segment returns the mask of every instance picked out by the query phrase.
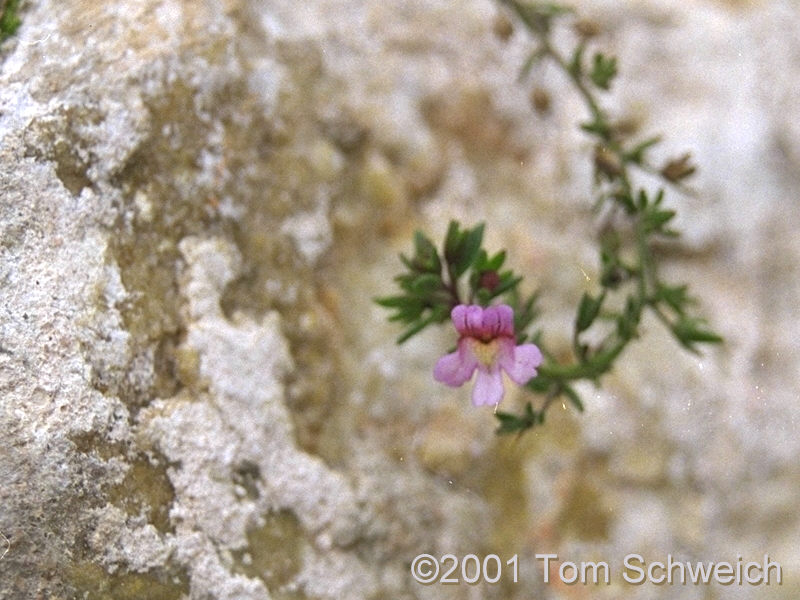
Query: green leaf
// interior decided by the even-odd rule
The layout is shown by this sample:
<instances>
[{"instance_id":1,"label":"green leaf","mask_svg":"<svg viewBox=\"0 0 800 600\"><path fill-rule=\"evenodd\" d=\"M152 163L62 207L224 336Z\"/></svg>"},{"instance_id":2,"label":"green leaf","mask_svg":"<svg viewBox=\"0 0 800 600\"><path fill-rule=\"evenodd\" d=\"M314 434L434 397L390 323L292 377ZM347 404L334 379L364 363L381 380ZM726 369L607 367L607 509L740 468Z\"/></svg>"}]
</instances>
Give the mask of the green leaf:
<instances>
[{"instance_id":1,"label":"green leaf","mask_svg":"<svg viewBox=\"0 0 800 600\"><path fill-rule=\"evenodd\" d=\"M585 50L585 43L580 42L574 51L572 57L568 66L568 70L571 75L577 79L580 78L583 72L583 57Z\"/></svg>"},{"instance_id":2,"label":"green leaf","mask_svg":"<svg viewBox=\"0 0 800 600\"><path fill-rule=\"evenodd\" d=\"M439 323L443 321L448 317L449 313L448 307L444 305L440 305L433 308L428 316L424 319L420 319L414 323L399 336L396 343L401 344L424 329L428 326L435 323Z\"/></svg>"},{"instance_id":3,"label":"green leaf","mask_svg":"<svg viewBox=\"0 0 800 600\"><path fill-rule=\"evenodd\" d=\"M623 207L626 213L630 215L635 213L637 209L633 199L630 194L627 190L620 190L612 196L615 201Z\"/></svg>"},{"instance_id":4,"label":"green leaf","mask_svg":"<svg viewBox=\"0 0 800 600\"><path fill-rule=\"evenodd\" d=\"M407 296L388 296L384 297L374 298L373 301L381 306L388 308L398 308L408 304L410 300Z\"/></svg>"},{"instance_id":5,"label":"green leaf","mask_svg":"<svg viewBox=\"0 0 800 600\"><path fill-rule=\"evenodd\" d=\"M408 270L412 272L416 270L416 268L411 260L403 254L401 253L399 257L401 261ZM396 281L397 277L395 277Z\"/></svg>"},{"instance_id":6,"label":"green leaf","mask_svg":"<svg viewBox=\"0 0 800 600\"><path fill-rule=\"evenodd\" d=\"M511 299L510 303L514 308L514 326L519 338L537 316L538 311L535 305L538 298L538 293L533 293L525 302L519 303L518 296L516 290L512 290Z\"/></svg>"},{"instance_id":7,"label":"green leaf","mask_svg":"<svg viewBox=\"0 0 800 600\"><path fill-rule=\"evenodd\" d=\"M584 293L580 302L577 314L575 328L577 333L583 332L590 327L598 315L603 302L605 298L605 291L596 298L592 298L588 293Z\"/></svg>"},{"instance_id":8,"label":"green leaf","mask_svg":"<svg viewBox=\"0 0 800 600\"><path fill-rule=\"evenodd\" d=\"M654 207L652 209L646 212L643 218L643 225L645 233L656 232L663 232L666 224L675 217L677 211L671 210L659 210Z\"/></svg>"},{"instance_id":9,"label":"green leaf","mask_svg":"<svg viewBox=\"0 0 800 600\"><path fill-rule=\"evenodd\" d=\"M427 320L420 320L413 325L407 329L397 338L396 342L398 345L403 343L421 331L431 323Z\"/></svg>"},{"instance_id":10,"label":"green leaf","mask_svg":"<svg viewBox=\"0 0 800 600\"><path fill-rule=\"evenodd\" d=\"M607 141L611 139L611 135L612 129L606 119L598 115L593 121L580 124L581 129L589 133L596 135L604 141Z\"/></svg>"},{"instance_id":11,"label":"green leaf","mask_svg":"<svg viewBox=\"0 0 800 600\"><path fill-rule=\"evenodd\" d=\"M641 166L644 161L646 151L661 141L661 136L654 136L641 142L628 151L624 153L625 159L636 164Z\"/></svg>"},{"instance_id":12,"label":"green leaf","mask_svg":"<svg viewBox=\"0 0 800 600\"><path fill-rule=\"evenodd\" d=\"M416 231L414 235L415 255L414 259L412 263L415 269L420 271L437 274L441 272L441 263L435 246L422 232Z\"/></svg>"},{"instance_id":13,"label":"green leaf","mask_svg":"<svg viewBox=\"0 0 800 600\"><path fill-rule=\"evenodd\" d=\"M404 323L410 323L419 318L427 306L421 301L410 297L406 297L406 302L401 306L397 307L397 312L389 317L388 321L398 321Z\"/></svg>"},{"instance_id":14,"label":"green leaf","mask_svg":"<svg viewBox=\"0 0 800 600\"><path fill-rule=\"evenodd\" d=\"M522 281L523 277L521 276L514 276L510 270L500 275L500 282L492 293L492 297L496 297L507 292L518 285Z\"/></svg>"},{"instance_id":15,"label":"green leaf","mask_svg":"<svg viewBox=\"0 0 800 600\"><path fill-rule=\"evenodd\" d=\"M403 290L407 292L411 292L413 284L417 276L416 272L412 272L396 276L394 279Z\"/></svg>"},{"instance_id":16,"label":"green leaf","mask_svg":"<svg viewBox=\"0 0 800 600\"><path fill-rule=\"evenodd\" d=\"M465 273L474 262L481 248L484 229L484 224L480 223L466 234L459 245L456 254L456 260L454 266L455 277L459 277Z\"/></svg>"},{"instance_id":17,"label":"green leaf","mask_svg":"<svg viewBox=\"0 0 800 600\"><path fill-rule=\"evenodd\" d=\"M579 396L571 386L564 384L562 388L563 393L564 393L576 409L580 412L584 412L584 406Z\"/></svg>"},{"instance_id":18,"label":"green leaf","mask_svg":"<svg viewBox=\"0 0 800 600\"><path fill-rule=\"evenodd\" d=\"M607 57L601 53L596 53L593 58L592 69L589 76L593 83L598 87L604 90L608 90L613 79L617 73L617 61L615 57Z\"/></svg>"},{"instance_id":19,"label":"green leaf","mask_svg":"<svg viewBox=\"0 0 800 600\"><path fill-rule=\"evenodd\" d=\"M682 345L691 351L696 352L695 343L721 343L723 338L705 327L705 322L699 318L681 317L672 327L672 331L675 336Z\"/></svg>"},{"instance_id":20,"label":"green leaf","mask_svg":"<svg viewBox=\"0 0 800 600\"><path fill-rule=\"evenodd\" d=\"M496 431L496 435L506 435L516 433L521 433L530 428L543 421L543 416L533 410L531 403L527 402L522 415L516 415L511 413L496 411L495 416L500 423Z\"/></svg>"},{"instance_id":21,"label":"green leaf","mask_svg":"<svg viewBox=\"0 0 800 600\"><path fill-rule=\"evenodd\" d=\"M636 336L638 326L641 313L639 301L633 296L628 296L625 308L622 314L617 317L617 332L620 338L627 340Z\"/></svg>"},{"instance_id":22,"label":"green leaf","mask_svg":"<svg viewBox=\"0 0 800 600\"><path fill-rule=\"evenodd\" d=\"M536 393L547 393L550 389L552 385L552 380L546 377L541 375L537 375L537 376L528 381L524 386Z\"/></svg>"},{"instance_id":23,"label":"green leaf","mask_svg":"<svg viewBox=\"0 0 800 600\"><path fill-rule=\"evenodd\" d=\"M552 20L555 18L572 12L571 8L552 2L524 2L517 0L505 0L515 11L528 28L535 32L544 33L549 32Z\"/></svg>"},{"instance_id":24,"label":"green leaf","mask_svg":"<svg viewBox=\"0 0 800 600\"><path fill-rule=\"evenodd\" d=\"M546 56L546 50L539 48L529 54L520 70L518 77L518 82L523 82L528 76L534 65Z\"/></svg>"},{"instance_id":25,"label":"green leaf","mask_svg":"<svg viewBox=\"0 0 800 600\"><path fill-rule=\"evenodd\" d=\"M636 201L636 205L638 210L643 211L648 208L649 202L646 191L641 189L637 195ZM658 196L656 202L659 203Z\"/></svg>"},{"instance_id":26,"label":"green leaf","mask_svg":"<svg viewBox=\"0 0 800 600\"><path fill-rule=\"evenodd\" d=\"M415 277L411 283L409 291L422 298L425 298L434 292L442 288L440 276L432 273L424 273Z\"/></svg>"},{"instance_id":27,"label":"green leaf","mask_svg":"<svg viewBox=\"0 0 800 600\"><path fill-rule=\"evenodd\" d=\"M672 286L659 282L655 296L656 301L663 301L675 311L678 315L683 315L685 306L694 302L688 295L688 285L682 285Z\"/></svg>"},{"instance_id":28,"label":"green leaf","mask_svg":"<svg viewBox=\"0 0 800 600\"><path fill-rule=\"evenodd\" d=\"M484 270L493 270L497 271L501 268L505 260L506 256L505 250L501 250L487 261L485 265Z\"/></svg>"},{"instance_id":29,"label":"green leaf","mask_svg":"<svg viewBox=\"0 0 800 600\"><path fill-rule=\"evenodd\" d=\"M444 250L444 257L448 264L453 264L456 260L456 254L464 236L460 229L459 223L452 219L449 224L445 239Z\"/></svg>"},{"instance_id":30,"label":"green leaf","mask_svg":"<svg viewBox=\"0 0 800 600\"><path fill-rule=\"evenodd\" d=\"M472 266L474 271L473 275L477 275L490 269L487 268L488 262L488 255L486 251L481 248Z\"/></svg>"}]
</instances>

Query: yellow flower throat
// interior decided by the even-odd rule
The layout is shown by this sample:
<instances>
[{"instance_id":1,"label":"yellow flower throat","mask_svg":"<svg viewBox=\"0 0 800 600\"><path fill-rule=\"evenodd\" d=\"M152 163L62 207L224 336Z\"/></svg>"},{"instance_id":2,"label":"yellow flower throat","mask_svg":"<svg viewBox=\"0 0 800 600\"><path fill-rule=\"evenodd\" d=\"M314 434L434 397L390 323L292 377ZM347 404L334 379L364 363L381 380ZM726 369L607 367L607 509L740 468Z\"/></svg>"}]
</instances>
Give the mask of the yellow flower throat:
<instances>
[{"instance_id":1,"label":"yellow flower throat","mask_svg":"<svg viewBox=\"0 0 800 600\"><path fill-rule=\"evenodd\" d=\"M471 349L474 355L480 363L487 367L491 367L495 364L499 348L498 340L494 339L487 342L483 342L472 337L470 340Z\"/></svg>"}]
</instances>

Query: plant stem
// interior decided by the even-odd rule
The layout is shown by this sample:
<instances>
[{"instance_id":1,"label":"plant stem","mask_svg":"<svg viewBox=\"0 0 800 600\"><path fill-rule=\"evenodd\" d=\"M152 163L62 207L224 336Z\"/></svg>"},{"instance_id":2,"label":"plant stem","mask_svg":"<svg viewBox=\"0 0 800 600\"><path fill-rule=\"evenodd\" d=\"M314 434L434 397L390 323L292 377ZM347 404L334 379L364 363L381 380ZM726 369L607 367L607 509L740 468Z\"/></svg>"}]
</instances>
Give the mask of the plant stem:
<instances>
[{"instance_id":1,"label":"plant stem","mask_svg":"<svg viewBox=\"0 0 800 600\"><path fill-rule=\"evenodd\" d=\"M539 375L558 382L564 382L585 379L593 380L606 373L611 367L615 359L624 349L629 339L618 338L611 347L595 353L590 359L585 362L565 365L556 363L547 363L538 368Z\"/></svg>"},{"instance_id":2,"label":"plant stem","mask_svg":"<svg viewBox=\"0 0 800 600\"><path fill-rule=\"evenodd\" d=\"M446 286L447 291L451 294L451 307L452 308L462 303L458 289L457 278L453 271L453 266L447 261L446 271L448 279Z\"/></svg>"},{"instance_id":3,"label":"plant stem","mask_svg":"<svg viewBox=\"0 0 800 600\"><path fill-rule=\"evenodd\" d=\"M577 328L573 335L573 348L580 360L571 364L559 364L554 361L546 363L539 368L539 375L554 382L556 390L562 390L568 382L587 379L595 380L610 370L614 362L634 336L644 308L648 303L648 287L654 280L654 270L641 214L637 212L634 224L638 264L635 272L636 290L628 301L633 310L619 318L627 318L634 325L633 330L625 334L618 332L613 335L594 352L584 356L579 355L580 347ZM551 59L569 79L582 99L597 129L594 133L599 137L604 145L619 161L619 172L615 177L621 193L632 199L633 189L629 172L629 160L625 155L621 146L613 139L606 114L586 82L581 70L574 68L552 43L548 27L538 26L536 21L529 18L520 4L513 0L501 0L516 12L538 39L539 47L538 54ZM542 407L543 413L552 403L550 398ZM579 57L583 49L579 47L575 54Z\"/></svg>"}]
</instances>

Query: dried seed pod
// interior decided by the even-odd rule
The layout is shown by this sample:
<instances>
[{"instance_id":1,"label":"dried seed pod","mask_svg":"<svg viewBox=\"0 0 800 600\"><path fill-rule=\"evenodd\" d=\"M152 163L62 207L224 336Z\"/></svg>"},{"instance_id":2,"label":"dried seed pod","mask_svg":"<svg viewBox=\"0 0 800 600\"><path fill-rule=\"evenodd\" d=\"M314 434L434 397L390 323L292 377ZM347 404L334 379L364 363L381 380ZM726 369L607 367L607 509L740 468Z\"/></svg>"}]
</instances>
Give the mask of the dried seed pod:
<instances>
[{"instance_id":1,"label":"dried seed pod","mask_svg":"<svg viewBox=\"0 0 800 600\"><path fill-rule=\"evenodd\" d=\"M660 171L661 175L667 180L671 182L676 183L690 176L696 172L696 167L690 162L691 158L691 154L687 153L680 157L667 161Z\"/></svg>"},{"instance_id":2,"label":"dried seed pod","mask_svg":"<svg viewBox=\"0 0 800 600\"><path fill-rule=\"evenodd\" d=\"M602 28L598 22L590 19L578 19L573 26L574 30L579 36L585 40L592 38L600 34Z\"/></svg>"},{"instance_id":3,"label":"dried seed pod","mask_svg":"<svg viewBox=\"0 0 800 600\"><path fill-rule=\"evenodd\" d=\"M599 144L595 146L594 155L594 164L598 173L607 176L610 180L618 177L622 172L622 164L620 158L617 153L613 151L606 146Z\"/></svg>"},{"instance_id":4,"label":"dried seed pod","mask_svg":"<svg viewBox=\"0 0 800 600\"><path fill-rule=\"evenodd\" d=\"M514 30L511 20L503 13L498 13L494 19L492 30L495 36L503 42L507 41L513 34Z\"/></svg>"},{"instance_id":5,"label":"dried seed pod","mask_svg":"<svg viewBox=\"0 0 800 600\"><path fill-rule=\"evenodd\" d=\"M544 88L536 87L530 92L530 101L532 106L536 112L543 115L544 114L549 113L551 106L551 98L549 93Z\"/></svg>"}]
</instances>

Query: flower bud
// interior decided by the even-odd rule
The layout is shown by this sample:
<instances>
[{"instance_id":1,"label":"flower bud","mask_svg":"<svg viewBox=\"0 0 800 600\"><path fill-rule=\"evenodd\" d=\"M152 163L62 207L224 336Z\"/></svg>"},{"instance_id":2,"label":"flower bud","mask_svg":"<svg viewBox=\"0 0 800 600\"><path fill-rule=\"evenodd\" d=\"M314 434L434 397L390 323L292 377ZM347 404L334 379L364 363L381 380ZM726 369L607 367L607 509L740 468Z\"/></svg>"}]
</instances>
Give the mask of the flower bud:
<instances>
[{"instance_id":1,"label":"flower bud","mask_svg":"<svg viewBox=\"0 0 800 600\"><path fill-rule=\"evenodd\" d=\"M695 173L696 167L690 163L691 156L689 152L676 159L669 160L660 171L661 175L667 180L673 183L676 183L690 176Z\"/></svg>"},{"instance_id":2,"label":"flower bud","mask_svg":"<svg viewBox=\"0 0 800 600\"><path fill-rule=\"evenodd\" d=\"M487 290L492 293L497 287L500 283L500 278L496 270L491 270L489 271L485 271L480 274L479 281L479 287Z\"/></svg>"}]
</instances>

